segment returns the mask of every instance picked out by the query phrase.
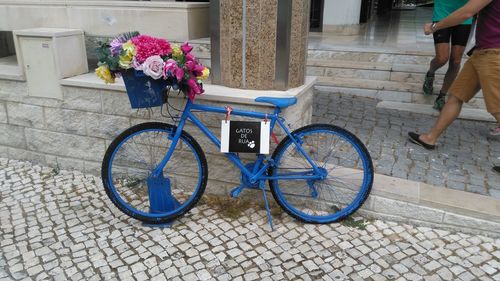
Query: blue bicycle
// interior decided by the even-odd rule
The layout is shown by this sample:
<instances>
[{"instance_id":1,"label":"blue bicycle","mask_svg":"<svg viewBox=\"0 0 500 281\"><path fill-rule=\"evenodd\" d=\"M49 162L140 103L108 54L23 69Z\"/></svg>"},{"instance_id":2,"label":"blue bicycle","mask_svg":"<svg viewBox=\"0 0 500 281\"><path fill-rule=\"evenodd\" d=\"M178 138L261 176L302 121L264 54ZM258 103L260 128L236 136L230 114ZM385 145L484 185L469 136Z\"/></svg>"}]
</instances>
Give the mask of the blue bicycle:
<instances>
[{"instance_id":1,"label":"blue bicycle","mask_svg":"<svg viewBox=\"0 0 500 281\"><path fill-rule=\"evenodd\" d=\"M291 216L306 223L330 223L344 219L360 208L369 195L374 177L371 157L362 142L353 134L341 128L326 124L315 124L306 126L291 132L286 125L286 121L280 115L282 109L293 105L297 102L296 98L259 97L255 102L271 104L275 107L272 113L246 111L236 109L232 111L232 115L269 120L271 133L277 123L287 135L278 145L271 157L258 154L254 163L244 164L236 153L224 153L227 157L241 172L241 184L230 193L235 198L244 188L261 189L270 221L272 225L266 194L265 181L269 183L271 193L278 204ZM111 143L105 155L102 166L102 179L107 194L114 204L124 213L143 222L150 224L161 224L170 222L186 213L199 201L206 187L208 176L207 162L204 152L196 140L183 130L188 120L200 129L219 149L222 143L194 114L194 112L207 112L225 114L227 108L197 104L187 100L184 109L179 116L177 126L164 123L153 122L136 125L123 132Z\"/></svg>"}]
</instances>

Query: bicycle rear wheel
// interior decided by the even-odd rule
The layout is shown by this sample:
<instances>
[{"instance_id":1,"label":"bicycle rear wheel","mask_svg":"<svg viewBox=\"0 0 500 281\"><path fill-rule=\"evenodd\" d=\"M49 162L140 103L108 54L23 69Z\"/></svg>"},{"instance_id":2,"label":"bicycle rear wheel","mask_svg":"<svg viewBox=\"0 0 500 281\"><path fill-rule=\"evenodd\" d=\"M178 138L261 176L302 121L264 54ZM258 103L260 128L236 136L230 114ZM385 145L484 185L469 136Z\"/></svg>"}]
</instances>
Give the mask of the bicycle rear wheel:
<instances>
[{"instance_id":1,"label":"bicycle rear wheel","mask_svg":"<svg viewBox=\"0 0 500 281\"><path fill-rule=\"evenodd\" d=\"M308 156L318 167L319 172L314 172L313 167L307 159L298 149L290 137L285 138L278 146L273 154L274 165L269 172L269 176L288 176L293 175L297 178L322 174L322 179L278 179L269 181L272 194L279 205L294 218L307 223L329 223L338 221L350 215L360 208L370 193L373 182L373 167L370 155L361 141L351 133L341 128L325 124L314 124L296 130L292 134Z\"/></svg>"},{"instance_id":2,"label":"bicycle rear wheel","mask_svg":"<svg viewBox=\"0 0 500 281\"><path fill-rule=\"evenodd\" d=\"M130 216L146 223L157 224L169 222L189 211L197 202L205 190L208 174L207 165L204 153L197 142L190 135L183 131L172 155L163 170L156 174L153 173L167 153L171 146L174 135L177 128L171 125L162 123L143 123L130 128L118 136L110 145L105 155L102 166L102 178L104 187L109 198L121 211Z\"/></svg>"}]
</instances>

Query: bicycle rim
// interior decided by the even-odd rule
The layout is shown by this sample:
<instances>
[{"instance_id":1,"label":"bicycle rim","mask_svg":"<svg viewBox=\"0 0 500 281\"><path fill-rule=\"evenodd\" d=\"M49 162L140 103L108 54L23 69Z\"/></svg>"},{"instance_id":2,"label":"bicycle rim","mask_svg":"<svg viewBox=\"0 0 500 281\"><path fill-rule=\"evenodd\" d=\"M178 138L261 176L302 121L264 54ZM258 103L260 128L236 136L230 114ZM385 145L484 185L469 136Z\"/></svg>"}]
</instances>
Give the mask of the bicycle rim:
<instances>
[{"instance_id":1,"label":"bicycle rim","mask_svg":"<svg viewBox=\"0 0 500 281\"><path fill-rule=\"evenodd\" d=\"M287 180L283 179L270 181L271 189L276 200L290 215L304 222L319 223L327 223L340 220L356 211L366 199L370 191L373 181L373 169L371 159L364 145L353 135L347 131L331 125L311 125L298 130L292 134L298 139L301 146L310 158L319 168L322 172L327 174L323 180ZM313 175L314 171L310 163L297 148L290 138L286 138L278 147L273 156L275 166L270 173L274 176L294 174Z\"/></svg>"},{"instance_id":2,"label":"bicycle rim","mask_svg":"<svg viewBox=\"0 0 500 281\"><path fill-rule=\"evenodd\" d=\"M152 182L152 172L158 165L171 147L175 127L159 123L148 123L139 125L128 130L121 135L111 144L103 165L103 179L108 195L117 206L126 214L149 223L163 222L173 219L189 210L198 200L204 190L206 183L206 160L198 145L193 139L183 132L171 157L162 171L161 177Z\"/></svg>"}]
</instances>

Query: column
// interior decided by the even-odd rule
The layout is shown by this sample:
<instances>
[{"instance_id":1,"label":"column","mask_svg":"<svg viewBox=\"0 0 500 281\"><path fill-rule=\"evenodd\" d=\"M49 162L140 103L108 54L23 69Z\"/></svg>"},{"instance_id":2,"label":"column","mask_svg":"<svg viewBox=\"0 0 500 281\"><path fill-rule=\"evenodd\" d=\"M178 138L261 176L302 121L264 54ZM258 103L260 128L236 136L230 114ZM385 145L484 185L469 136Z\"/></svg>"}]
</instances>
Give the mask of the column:
<instances>
[{"instance_id":1,"label":"column","mask_svg":"<svg viewBox=\"0 0 500 281\"><path fill-rule=\"evenodd\" d=\"M304 85L306 54L307 56L307 40L309 25L309 12L310 0L211 0L211 8L212 75L214 83L229 87L262 90L284 90Z\"/></svg>"}]
</instances>

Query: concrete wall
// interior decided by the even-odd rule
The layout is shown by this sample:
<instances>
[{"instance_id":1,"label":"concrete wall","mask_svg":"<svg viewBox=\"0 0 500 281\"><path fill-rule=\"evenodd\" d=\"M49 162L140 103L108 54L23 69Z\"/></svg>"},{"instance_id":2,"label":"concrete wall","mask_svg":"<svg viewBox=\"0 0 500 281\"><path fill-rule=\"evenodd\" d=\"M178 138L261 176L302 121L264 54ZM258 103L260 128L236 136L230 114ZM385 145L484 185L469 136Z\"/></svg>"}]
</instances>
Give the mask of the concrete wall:
<instances>
[{"instance_id":1,"label":"concrete wall","mask_svg":"<svg viewBox=\"0 0 500 281\"><path fill-rule=\"evenodd\" d=\"M163 1L159 2L139 1L94 1L60 0L45 1L29 0L0 0L0 30L7 31L37 27L58 27L82 29L89 36L113 36L119 33L134 30L156 36L181 41L209 36L208 11L209 3L195 3Z\"/></svg>"},{"instance_id":2,"label":"concrete wall","mask_svg":"<svg viewBox=\"0 0 500 281\"><path fill-rule=\"evenodd\" d=\"M361 0L325 0L324 6L324 10L323 21L324 26L333 25L346 25L359 24L360 15L361 7Z\"/></svg>"}]
</instances>

